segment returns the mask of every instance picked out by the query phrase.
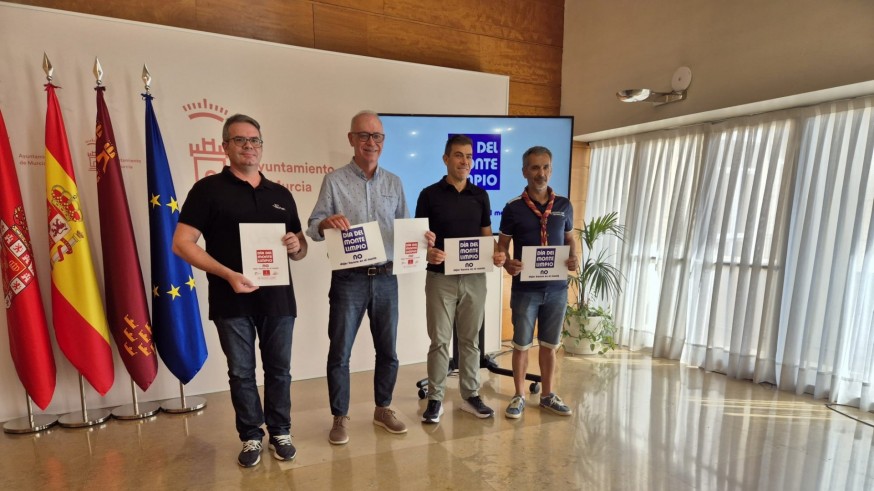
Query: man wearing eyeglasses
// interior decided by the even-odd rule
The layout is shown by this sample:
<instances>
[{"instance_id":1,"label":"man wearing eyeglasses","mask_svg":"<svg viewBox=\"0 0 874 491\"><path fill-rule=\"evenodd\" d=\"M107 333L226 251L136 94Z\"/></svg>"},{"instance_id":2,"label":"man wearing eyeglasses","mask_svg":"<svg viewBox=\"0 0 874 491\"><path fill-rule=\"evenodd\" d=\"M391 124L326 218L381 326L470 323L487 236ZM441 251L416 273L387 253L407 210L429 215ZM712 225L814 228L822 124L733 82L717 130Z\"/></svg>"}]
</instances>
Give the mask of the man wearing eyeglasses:
<instances>
[{"instance_id":1,"label":"man wearing eyeglasses","mask_svg":"<svg viewBox=\"0 0 874 491\"><path fill-rule=\"evenodd\" d=\"M270 447L276 460L293 460L296 454L290 435L290 364L293 326L297 314L293 285L258 287L242 273L241 237L239 227L240 223L283 223L286 231L281 240L290 258L296 261L306 257L307 247L294 198L286 188L265 178L259 171L263 142L258 122L248 116L236 114L224 121L222 146L230 162L221 172L201 179L191 189L181 212L173 241L173 251L192 265L206 272L209 286L209 318L215 323L222 349L227 358L229 381L236 426L243 448L237 460L240 466L251 467L259 463L264 433L262 426L266 423ZM262 409L255 377L255 337L260 339L259 343L264 374L264 404ZM202 234L205 239L206 250L196 243Z\"/></svg>"},{"instance_id":2,"label":"man wearing eyeglasses","mask_svg":"<svg viewBox=\"0 0 874 491\"><path fill-rule=\"evenodd\" d=\"M388 262L380 265L332 271L329 295L330 303L328 329L330 344L327 365L329 397L333 421L328 441L336 446L349 442L347 428L350 392L350 374L349 363L352 347L364 314L368 314L376 356L374 379L374 409L373 423L394 434L406 433L407 428L390 407L398 370L396 349L398 314L398 285L392 269L395 218L409 217L401 179L378 165L385 137L382 123L377 114L371 111L363 111L352 117L348 140L353 149L352 162L325 176L316 205L309 219L307 233L314 241L323 241L325 229L348 230L352 225L376 221L379 226Z\"/></svg>"}]
</instances>

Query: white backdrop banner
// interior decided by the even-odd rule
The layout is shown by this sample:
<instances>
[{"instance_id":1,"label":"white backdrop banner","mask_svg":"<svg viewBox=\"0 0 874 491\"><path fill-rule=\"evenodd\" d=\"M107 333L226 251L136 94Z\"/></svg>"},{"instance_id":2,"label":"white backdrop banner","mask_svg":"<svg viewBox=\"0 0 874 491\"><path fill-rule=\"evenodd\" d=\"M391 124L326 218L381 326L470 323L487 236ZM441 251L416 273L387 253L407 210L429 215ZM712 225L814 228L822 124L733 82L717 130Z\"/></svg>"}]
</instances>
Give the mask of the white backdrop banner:
<instances>
[{"instance_id":1,"label":"white backdrop banner","mask_svg":"<svg viewBox=\"0 0 874 491\"><path fill-rule=\"evenodd\" d=\"M349 162L353 153L346 138L350 118L362 108L389 113L456 114L507 114L509 79L500 76L313 50L192 31L4 3L0 2L0 105L6 121L27 212L43 297L51 319L44 177L45 76L42 70L43 52L50 57L65 122L86 221L94 247L100 247L95 174L95 78L91 71L97 56L101 62L108 106L113 124L146 284L150 270L142 73L144 63L151 70L155 111L162 131L180 204L195 181L220 170L226 161L220 145L223 120L234 113L246 113L261 122L264 145L262 171L266 177L287 187L296 199L304 226L314 205L324 175ZM324 376L328 346L327 323L330 274L324 243L311 243L307 258L291 265L299 309L293 344L292 375L296 380ZM401 294L398 351L401 365L425 361L429 343L424 319L424 273L399 276ZM226 365L213 324L207 320L206 275L195 272L209 355L202 371L185 387L188 395L227 390ZM0 317L0 422L25 415L24 391L12 365L5 314ZM54 345L58 373L57 388L48 413L65 413L79 408L77 373ZM104 398L88 387L85 398L91 407L108 407L130 403L130 379L116 353L116 382ZM501 309L500 273L491 273L486 318L486 351L498 350ZM352 354L351 367L354 372L373 368L374 354L366 318ZM145 401L177 397L178 381L160 364L157 380L140 398ZM93 250L95 265L102 286L103 268L100 250ZM412 212L420 189L404 189ZM440 155L432 157L436 176L446 173ZM392 135L387 135L385 146L392 145ZM390 170L391 162L380 162Z\"/></svg>"}]
</instances>

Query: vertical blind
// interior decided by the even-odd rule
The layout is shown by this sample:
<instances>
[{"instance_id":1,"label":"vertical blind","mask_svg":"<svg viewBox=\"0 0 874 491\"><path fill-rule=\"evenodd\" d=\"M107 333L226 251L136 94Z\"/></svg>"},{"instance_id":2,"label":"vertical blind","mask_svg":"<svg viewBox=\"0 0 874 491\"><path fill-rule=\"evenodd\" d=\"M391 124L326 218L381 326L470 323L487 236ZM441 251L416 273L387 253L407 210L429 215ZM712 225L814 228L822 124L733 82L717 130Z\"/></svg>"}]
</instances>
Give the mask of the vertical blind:
<instances>
[{"instance_id":1,"label":"vertical blind","mask_svg":"<svg viewBox=\"0 0 874 491\"><path fill-rule=\"evenodd\" d=\"M625 275L625 288L609 307L613 310L621 344L632 349L652 348L654 357L666 357L734 377L773 383L780 388L874 411L874 228L871 224L874 189L870 174L874 148L874 97L856 99L593 143L586 219L616 210L626 228L626 240L603 243Z\"/></svg>"}]
</instances>

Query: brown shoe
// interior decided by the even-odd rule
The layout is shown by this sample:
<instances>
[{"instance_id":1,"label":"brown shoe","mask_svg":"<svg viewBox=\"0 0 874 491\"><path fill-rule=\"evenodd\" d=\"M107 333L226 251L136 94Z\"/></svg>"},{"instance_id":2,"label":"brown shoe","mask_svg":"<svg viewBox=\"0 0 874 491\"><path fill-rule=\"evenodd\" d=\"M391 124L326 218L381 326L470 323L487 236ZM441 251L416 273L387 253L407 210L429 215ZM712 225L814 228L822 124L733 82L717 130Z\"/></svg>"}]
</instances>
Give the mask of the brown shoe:
<instances>
[{"instance_id":1,"label":"brown shoe","mask_svg":"<svg viewBox=\"0 0 874 491\"><path fill-rule=\"evenodd\" d=\"M377 407L375 409L373 423L378 426L381 426L389 432L395 434L402 434L407 432L407 429L404 423L399 420L395 415L395 412L388 407Z\"/></svg>"},{"instance_id":2,"label":"brown shoe","mask_svg":"<svg viewBox=\"0 0 874 491\"><path fill-rule=\"evenodd\" d=\"M350 418L346 416L334 416L333 421L333 426L329 434L329 443L336 445L340 445L348 443L349 439L346 427L346 423Z\"/></svg>"}]
</instances>

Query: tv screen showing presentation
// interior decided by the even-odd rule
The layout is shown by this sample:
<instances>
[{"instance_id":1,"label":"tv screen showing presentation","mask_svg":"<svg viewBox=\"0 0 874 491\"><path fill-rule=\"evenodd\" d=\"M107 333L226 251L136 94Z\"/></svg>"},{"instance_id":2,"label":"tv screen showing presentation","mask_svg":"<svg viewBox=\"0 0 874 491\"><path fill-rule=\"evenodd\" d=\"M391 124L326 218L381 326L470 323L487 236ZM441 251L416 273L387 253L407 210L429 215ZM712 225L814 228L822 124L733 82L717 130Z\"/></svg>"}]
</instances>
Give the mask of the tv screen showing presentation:
<instances>
[{"instance_id":1,"label":"tv screen showing presentation","mask_svg":"<svg viewBox=\"0 0 874 491\"><path fill-rule=\"evenodd\" d=\"M527 184L522 174L522 155L531 146L545 146L552 152L553 171L549 184L556 193L567 197L569 193L573 123L573 117L469 116L380 114L386 137L379 164L399 176L402 180L411 215L415 214L415 207L420 191L446 175L446 167L442 159L446 141L450 135L465 134L473 140L473 166L469 179L489 193L493 226L493 230L497 232L503 207L511 199L520 195Z\"/></svg>"}]
</instances>

